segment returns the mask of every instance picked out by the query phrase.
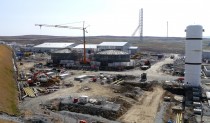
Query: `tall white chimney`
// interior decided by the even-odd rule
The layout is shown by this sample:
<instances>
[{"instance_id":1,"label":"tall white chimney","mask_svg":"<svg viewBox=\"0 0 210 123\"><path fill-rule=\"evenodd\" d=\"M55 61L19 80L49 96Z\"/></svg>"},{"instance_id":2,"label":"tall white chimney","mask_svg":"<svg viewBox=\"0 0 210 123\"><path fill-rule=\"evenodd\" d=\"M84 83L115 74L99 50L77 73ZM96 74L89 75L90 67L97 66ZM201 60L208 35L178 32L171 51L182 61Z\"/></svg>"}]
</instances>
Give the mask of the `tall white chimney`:
<instances>
[{"instance_id":1,"label":"tall white chimney","mask_svg":"<svg viewBox=\"0 0 210 123\"><path fill-rule=\"evenodd\" d=\"M186 34L185 51L185 85L189 87L198 87L200 86L201 76L201 72L202 54L202 39L203 27L200 25L188 25L186 29Z\"/></svg>"}]
</instances>

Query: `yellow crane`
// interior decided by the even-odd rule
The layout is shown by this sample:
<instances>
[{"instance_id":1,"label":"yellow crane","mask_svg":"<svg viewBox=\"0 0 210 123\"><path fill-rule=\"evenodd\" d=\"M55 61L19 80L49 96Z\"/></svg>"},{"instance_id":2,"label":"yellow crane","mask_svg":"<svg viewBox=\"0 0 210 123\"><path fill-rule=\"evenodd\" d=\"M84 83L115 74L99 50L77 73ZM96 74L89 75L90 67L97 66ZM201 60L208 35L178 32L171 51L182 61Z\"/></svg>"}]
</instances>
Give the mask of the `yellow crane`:
<instances>
[{"instance_id":1,"label":"yellow crane","mask_svg":"<svg viewBox=\"0 0 210 123\"><path fill-rule=\"evenodd\" d=\"M86 58L86 46L85 48L86 42L85 37L85 33L87 33L87 32L86 28L89 26L85 27L84 26L85 26L85 22L83 21L83 27L76 27L70 26L56 25L41 24L35 24L35 26L39 26L40 28L43 27L51 27L60 28L75 29L82 30L83 32L83 37L84 51L83 63L86 64L87 63Z\"/></svg>"}]
</instances>

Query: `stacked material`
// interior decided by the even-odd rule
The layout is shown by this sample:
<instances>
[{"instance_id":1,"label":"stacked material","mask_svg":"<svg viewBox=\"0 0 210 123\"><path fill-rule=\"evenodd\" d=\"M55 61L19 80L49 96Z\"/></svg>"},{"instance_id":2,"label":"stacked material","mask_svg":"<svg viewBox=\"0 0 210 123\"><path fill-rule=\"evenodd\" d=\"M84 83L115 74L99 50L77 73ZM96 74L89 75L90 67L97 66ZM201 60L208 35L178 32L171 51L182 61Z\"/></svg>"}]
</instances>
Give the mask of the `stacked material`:
<instances>
[{"instance_id":1,"label":"stacked material","mask_svg":"<svg viewBox=\"0 0 210 123\"><path fill-rule=\"evenodd\" d=\"M35 94L32 88L28 87L26 87L22 89L24 90L24 91L27 96L31 97L35 97Z\"/></svg>"}]
</instances>

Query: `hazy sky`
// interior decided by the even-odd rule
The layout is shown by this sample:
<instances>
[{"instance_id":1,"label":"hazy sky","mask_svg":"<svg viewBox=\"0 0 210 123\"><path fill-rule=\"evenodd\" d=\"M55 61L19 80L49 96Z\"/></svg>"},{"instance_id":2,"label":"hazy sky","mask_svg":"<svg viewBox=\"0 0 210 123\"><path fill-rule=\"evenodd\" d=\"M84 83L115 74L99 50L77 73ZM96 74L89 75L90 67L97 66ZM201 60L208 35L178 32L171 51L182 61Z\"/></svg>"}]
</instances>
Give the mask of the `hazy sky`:
<instances>
[{"instance_id":1,"label":"hazy sky","mask_svg":"<svg viewBox=\"0 0 210 123\"><path fill-rule=\"evenodd\" d=\"M169 36L184 37L185 33L184 31L187 25L194 24L198 24L203 25L204 29L205 29L204 36L210 36L210 0L0 0L0 36L9 35L25 35L34 34L39 35L76 36L82 36L82 31L80 30L61 29L55 28L43 27L40 31L39 27L34 26L34 24L63 24L67 23L85 21L87 26L89 24L87 36L109 35L124 36L131 36L134 31L138 25L139 17L139 9L144 8L144 21L143 36L166 36L166 27L167 20L169 25ZM75 24L69 24L69 26L82 26L82 23L77 23Z\"/></svg>"}]
</instances>

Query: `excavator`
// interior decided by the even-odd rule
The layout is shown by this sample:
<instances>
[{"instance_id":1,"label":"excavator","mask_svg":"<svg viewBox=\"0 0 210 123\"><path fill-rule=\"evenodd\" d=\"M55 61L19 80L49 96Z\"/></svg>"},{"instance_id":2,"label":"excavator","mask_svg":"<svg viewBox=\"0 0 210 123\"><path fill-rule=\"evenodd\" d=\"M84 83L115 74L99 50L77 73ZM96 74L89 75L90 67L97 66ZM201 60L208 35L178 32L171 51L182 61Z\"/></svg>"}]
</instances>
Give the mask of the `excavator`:
<instances>
[{"instance_id":1,"label":"excavator","mask_svg":"<svg viewBox=\"0 0 210 123\"><path fill-rule=\"evenodd\" d=\"M41 84L52 84L59 83L60 82L58 78L56 77L54 78L50 76L44 72L39 71L35 73L34 73L32 77L27 80L27 82L29 85L33 85L38 82Z\"/></svg>"}]
</instances>

